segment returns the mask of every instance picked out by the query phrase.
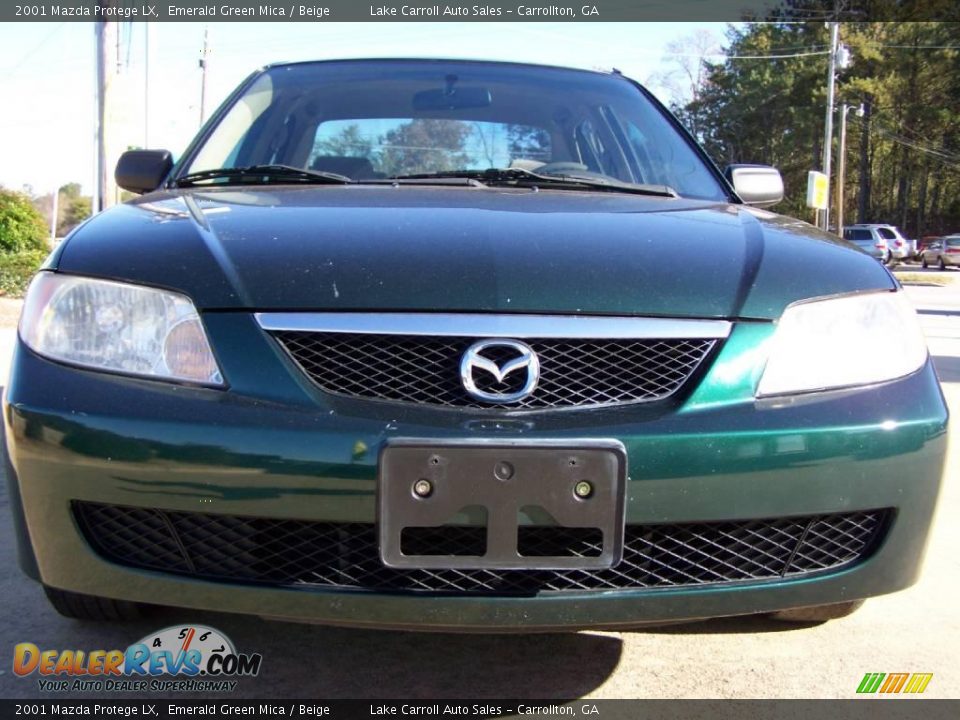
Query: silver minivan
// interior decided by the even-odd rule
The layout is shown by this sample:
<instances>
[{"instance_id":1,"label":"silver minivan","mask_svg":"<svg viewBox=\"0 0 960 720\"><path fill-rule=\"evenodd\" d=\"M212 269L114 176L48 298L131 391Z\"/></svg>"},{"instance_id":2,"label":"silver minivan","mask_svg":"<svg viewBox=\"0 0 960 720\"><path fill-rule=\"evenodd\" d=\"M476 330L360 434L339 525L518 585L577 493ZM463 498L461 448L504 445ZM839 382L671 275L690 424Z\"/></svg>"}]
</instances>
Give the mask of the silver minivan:
<instances>
[{"instance_id":1,"label":"silver minivan","mask_svg":"<svg viewBox=\"0 0 960 720\"><path fill-rule=\"evenodd\" d=\"M904 237L896 227L888 224L857 224L843 228L843 238L851 242L878 259L888 263L894 260L903 260L913 256L914 252L913 243Z\"/></svg>"}]
</instances>

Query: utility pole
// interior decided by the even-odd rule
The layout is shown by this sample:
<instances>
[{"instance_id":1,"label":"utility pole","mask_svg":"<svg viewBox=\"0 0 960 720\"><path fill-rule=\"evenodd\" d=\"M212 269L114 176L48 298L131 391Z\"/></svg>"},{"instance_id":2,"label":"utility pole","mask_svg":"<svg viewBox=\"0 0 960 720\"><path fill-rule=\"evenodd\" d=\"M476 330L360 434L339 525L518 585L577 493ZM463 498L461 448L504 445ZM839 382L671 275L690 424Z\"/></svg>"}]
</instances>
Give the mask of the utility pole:
<instances>
[{"instance_id":1,"label":"utility pole","mask_svg":"<svg viewBox=\"0 0 960 720\"><path fill-rule=\"evenodd\" d=\"M113 168L108 166L108 159L115 162L115 157L110 152L111 148L116 146L116 140L108 127L112 109L110 98L111 80L118 75L121 66L118 22L95 21L96 110L95 121L95 172L92 203L92 212L96 213L115 203L117 199L117 189L113 176ZM104 10L117 7L119 0L98 0L98 5ZM108 12L102 12L100 16L108 16Z\"/></svg>"},{"instance_id":2,"label":"utility pole","mask_svg":"<svg viewBox=\"0 0 960 720\"><path fill-rule=\"evenodd\" d=\"M60 188L58 184L54 189L52 196L52 207L50 229L50 234L51 244L56 241L56 236L58 221L58 206Z\"/></svg>"},{"instance_id":3,"label":"utility pole","mask_svg":"<svg viewBox=\"0 0 960 720\"><path fill-rule=\"evenodd\" d=\"M149 130L150 114L150 73L152 22L144 22L144 103L143 107L144 119L144 133L143 148L150 148Z\"/></svg>"},{"instance_id":4,"label":"utility pole","mask_svg":"<svg viewBox=\"0 0 960 720\"><path fill-rule=\"evenodd\" d=\"M107 51L108 45L106 38L107 22L98 20L95 24L96 58L96 104L95 127L95 176L92 201L92 210L94 214L104 209L104 199L106 192L105 163L105 116Z\"/></svg>"},{"instance_id":5,"label":"utility pole","mask_svg":"<svg viewBox=\"0 0 960 720\"><path fill-rule=\"evenodd\" d=\"M206 100L207 78L208 56L209 51L208 42L208 28L205 27L204 32L202 53L199 62L199 66L202 72L200 106L200 125L202 126L206 118L205 108Z\"/></svg>"},{"instance_id":6,"label":"utility pole","mask_svg":"<svg viewBox=\"0 0 960 720\"><path fill-rule=\"evenodd\" d=\"M830 48L829 69L827 91L827 106L825 120L825 131L823 151L823 170L829 184L831 172L833 121L836 65L839 31L839 23L835 21L830 23ZM822 229L828 232L830 212L828 200L827 205L822 214Z\"/></svg>"},{"instance_id":7,"label":"utility pole","mask_svg":"<svg viewBox=\"0 0 960 720\"><path fill-rule=\"evenodd\" d=\"M870 128L872 96L866 95L862 106L862 120L860 124L859 165L859 189L857 222L862 223L867 222L870 210L872 178L870 172Z\"/></svg>"},{"instance_id":8,"label":"utility pole","mask_svg":"<svg viewBox=\"0 0 960 720\"><path fill-rule=\"evenodd\" d=\"M837 234L843 236L844 201L845 163L845 153L846 135L847 113L850 108L849 104L843 103L841 106L840 117L841 118L840 129L838 155L838 165L836 195L836 202L837 206L836 221L838 230Z\"/></svg>"}]
</instances>

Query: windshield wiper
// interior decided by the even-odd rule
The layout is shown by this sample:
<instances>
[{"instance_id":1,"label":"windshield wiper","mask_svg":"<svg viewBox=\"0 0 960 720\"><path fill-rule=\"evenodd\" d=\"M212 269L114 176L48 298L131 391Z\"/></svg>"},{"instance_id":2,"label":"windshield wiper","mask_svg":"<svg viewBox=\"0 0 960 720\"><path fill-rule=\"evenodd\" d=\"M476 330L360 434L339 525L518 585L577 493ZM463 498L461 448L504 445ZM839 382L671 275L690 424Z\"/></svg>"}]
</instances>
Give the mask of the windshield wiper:
<instances>
[{"instance_id":1,"label":"windshield wiper","mask_svg":"<svg viewBox=\"0 0 960 720\"><path fill-rule=\"evenodd\" d=\"M587 188L607 191L633 193L673 198L679 197L675 190L669 186L628 183L614 179L587 177L574 174L543 174L519 168L493 168L484 170L463 170L408 174L390 177L391 180L408 180L454 178L470 178L486 184L507 183L581 189Z\"/></svg>"},{"instance_id":2,"label":"windshield wiper","mask_svg":"<svg viewBox=\"0 0 960 720\"><path fill-rule=\"evenodd\" d=\"M347 184L355 182L350 178L337 173L307 170L280 164L265 164L231 168L222 168L199 171L182 176L173 181L178 188L205 184L209 181L221 179L243 183L265 184L274 183L337 184Z\"/></svg>"}]
</instances>

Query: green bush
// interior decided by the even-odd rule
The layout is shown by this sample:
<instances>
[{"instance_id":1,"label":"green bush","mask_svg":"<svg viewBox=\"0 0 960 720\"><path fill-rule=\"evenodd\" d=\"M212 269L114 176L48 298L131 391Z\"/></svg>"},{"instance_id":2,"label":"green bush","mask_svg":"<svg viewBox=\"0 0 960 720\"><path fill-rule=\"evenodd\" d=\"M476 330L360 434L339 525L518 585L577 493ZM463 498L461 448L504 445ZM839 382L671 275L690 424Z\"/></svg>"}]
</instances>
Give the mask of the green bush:
<instances>
[{"instance_id":1,"label":"green bush","mask_svg":"<svg viewBox=\"0 0 960 720\"><path fill-rule=\"evenodd\" d=\"M28 197L22 193L0 188L0 253L22 253L27 251L42 250L46 249L46 238L49 233L45 222Z\"/></svg>"},{"instance_id":2,"label":"green bush","mask_svg":"<svg viewBox=\"0 0 960 720\"><path fill-rule=\"evenodd\" d=\"M46 251L31 250L26 252L14 253L0 253L0 296L12 296L17 297L22 296L31 278L46 257Z\"/></svg>"}]
</instances>

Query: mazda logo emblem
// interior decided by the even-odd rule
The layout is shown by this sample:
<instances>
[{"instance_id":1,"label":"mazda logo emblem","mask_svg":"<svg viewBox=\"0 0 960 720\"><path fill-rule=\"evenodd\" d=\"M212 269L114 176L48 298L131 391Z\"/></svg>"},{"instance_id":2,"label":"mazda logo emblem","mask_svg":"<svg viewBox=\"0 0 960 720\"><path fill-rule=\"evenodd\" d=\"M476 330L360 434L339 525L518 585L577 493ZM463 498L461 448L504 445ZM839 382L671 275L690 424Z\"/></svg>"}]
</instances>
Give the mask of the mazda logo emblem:
<instances>
[{"instance_id":1,"label":"mazda logo emblem","mask_svg":"<svg viewBox=\"0 0 960 720\"><path fill-rule=\"evenodd\" d=\"M540 368L538 356L529 345L520 341L509 339L475 341L463 354L460 365L461 380L466 391L472 398L489 403L508 403L517 402L530 396L536 389L540 376ZM489 392L478 388L476 379L478 373L487 373L499 383L503 383L508 377L517 372L525 372L526 379L522 387L514 392L505 393ZM482 354L492 348L513 350L510 358L500 364Z\"/></svg>"}]
</instances>

